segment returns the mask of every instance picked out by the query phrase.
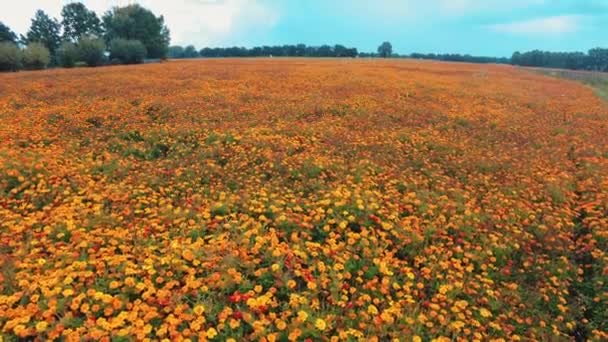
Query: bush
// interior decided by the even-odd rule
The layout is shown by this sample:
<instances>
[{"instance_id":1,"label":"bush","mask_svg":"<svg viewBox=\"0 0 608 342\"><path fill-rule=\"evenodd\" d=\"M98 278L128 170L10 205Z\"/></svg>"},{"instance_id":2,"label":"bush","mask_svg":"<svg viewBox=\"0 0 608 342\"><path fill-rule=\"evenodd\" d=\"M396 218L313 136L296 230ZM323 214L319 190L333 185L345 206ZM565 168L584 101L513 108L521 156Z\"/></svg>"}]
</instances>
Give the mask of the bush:
<instances>
[{"instance_id":1,"label":"bush","mask_svg":"<svg viewBox=\"0 0 608 342\"><path fill-rule=\"evenodd\" d=\"M78 44L78 48L81 62L84 61L87 65L92 67L102 65L104 61L105 57L104 53L105 51L105 45L102 40L97 38L84 37L79 40Z\"/></svg>"},{"instance_id":2,"label":"bush","mask_svg":"<svg viewBox=\"0 0 608 342\"><path fill-rule=\"evenodd\" d=\"M21 66L21 51L14 43L8 42L0 42L0 71L17 71Z\"/></svg>"},{"instance_id":3,"label":"bush","mask_svg":"<svg viewBox=\"0 0 608 342\"><path fill-rule=\"evenodd\" d=\"M78 49L76 45L70 42L63 42L57 52L57 56L59 65L63 67L69 68L74 67L76 62L77 62L79 57L79 53Z\"/></svg>"},{"instance_id":4,"label":"bush","mask_svg":"<svg viewBox=\"0 0 608 342\"><path fill-rule=\"evenodd\" d=\"M110 60L116 59L120 60L123 64L133 64L142 63L147 55L147 51L145 47L141 41L135 40L115 39L110 42Z\"/></svg>"},{"instance_id":5,"label":"bush","mask_svg":"<svg viewBox=\"0 0 608 342\"><path fill-rule=\"evenodd\" d=\"M23 52L23 60L24 66L28 69L37 70L46 68L50 62L51 58L49 50L41 43L30 43Z\"/></svg>"}]
</instances>

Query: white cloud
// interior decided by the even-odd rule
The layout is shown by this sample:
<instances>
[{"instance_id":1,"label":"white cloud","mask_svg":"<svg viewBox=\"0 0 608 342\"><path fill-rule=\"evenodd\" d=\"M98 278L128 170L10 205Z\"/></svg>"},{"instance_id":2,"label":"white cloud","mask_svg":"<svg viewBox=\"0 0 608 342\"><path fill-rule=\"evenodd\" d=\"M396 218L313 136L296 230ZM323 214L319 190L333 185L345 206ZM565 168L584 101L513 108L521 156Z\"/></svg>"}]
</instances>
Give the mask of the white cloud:
<instances>
[{"instance_id":1,"label":"white cloud","mask_svg":"<svg viewBox=\"0 0 608 342\"><path fill-rule=\"evenodd\" d=\"M179 44L193 44L199 48L209 45L216 45L225 42L237 43L238 37L252 30L268 30L278 23L280 16L278 9L261 1L247 0L185 0L178 4L164 0L142 0L141 3L148 6L157 13L162 13L171 31L172 43Z\"/></svg>"},{"instance_id":2,"label":"white cloud","mask_svg":"<svg viewBox=\"0 0 608 342\"><path fill-rule=\"evenodd\" d=\"M579 15L561 15L563 16L558 16L539 18L529 20L506 23L490 25L488 27L492 30L499 32L513 34L536 34L545 35L571 33L580 30L584 17Z\"/></svg>"},{"instance_id":3,"label":"white cloud","mask_svg":"<svg viewBox=\"0 0 608 342\"><path fill-rule=\"evenodd\" d=\"M235 41L240 36L252 30L268 30L278 23L280 16L278 8L264 1L256 0L183 0L179 1L155 0L81 0L87 7L95 11L100 16L108 10L115 6L121 6L132 3L138 3L151 10L158 15L162 14L171 32L172 44L193 44L199 48L210 44L212 45ZM0 14L0 20L10 27L15 32L25 34L36 9L42 9L50 15L59 19L61 9L63 5L73 1L69 0L19 0L8 6Z\"/></svg>"}]
</instances>

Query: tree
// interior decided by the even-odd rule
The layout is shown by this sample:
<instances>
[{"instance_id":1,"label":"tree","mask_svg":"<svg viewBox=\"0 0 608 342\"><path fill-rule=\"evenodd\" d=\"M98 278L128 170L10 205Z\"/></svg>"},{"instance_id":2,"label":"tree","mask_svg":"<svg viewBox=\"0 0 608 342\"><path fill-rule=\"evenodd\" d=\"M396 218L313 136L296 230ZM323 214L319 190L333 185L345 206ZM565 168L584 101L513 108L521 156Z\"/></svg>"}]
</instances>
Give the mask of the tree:
<instances>
[{"instance_id":1,"label":"tree","mask_svg":"<svg viewBox=\"0 0 608 342\"><path fill-rule=\"evenodd\" d=\"M61 42L60 33L61 26L57 20L48 16L44 11L38 10L31 22L31 25L25 37L27 43L32 43L37 42L42 44L54 55Z\"/></svg>"},{"instance_id":2,"label":"tree","mask_svg":"<svg viewBox=\"0 0 608 342\"><path fill-rule=\"evenodd\" d=\"M336 44L333 49L335 58L336 57L346 57L349 55L349 51L348 50L345 46L338 44Z\"/></svg>"},{"instance_id":3,"label":"tree","mask_svg":"<svg viewBox=\"0 0 608 342\"><path fill-rule=\"evenodd\" d=\"M49 51L46 46L41 43L36 42L34 43L30 43L23 52L23 60L24 66L28 69L37 70L46 68L49 64L51 60L51 56Z\"/></svg>"},{"instance_id":4,"label":"tree","mask_svg":"<svg viewBox=\"0 0 608 342\"><path fill-rule=\"evenodd\" d=\"M305 44L299 44L297 45L267 46L260 46L249 49L242 47L216 48L204 48L199 51L199 56L204 57L250 57L273 56L287 56L291 57L295 56L306 57L355 57L359 55L357 48L349 48L338 44L333 47L328 45L323 45L319 47L306 46ZM172 47L174 53L178 53L177 47Z\"/></svg>"},{"instance_id":5,"label":"tree","mask_svg":"<svg viewBox=\"0 0 608 342\"><path fill-rule=\"evenodd\" d=\"M195 58L199 57L198 51L196 49L193 45L188 45L185 49L183 55L184 53L184 58Z\"/></svg>"},{"instance_id":6,"label":"tree","mask_svg":"<svg viewBox=\"0 0 608 342\"><path fill-rule=\"evenodd\" d=\"M16 71L20 68L21 64L21 52L19 48L13 43L9 41L0 42L0 71Z\"/></svg>"},{"instance_id":7,"label":"tree","mask_svg":"<svg viewBox=\"0 0 608 342\"><path fill-rule=\"evenodd\" d=\"M522 54L518 51L517 51L513 53L511 59L511 63L514 65L522 65L520 64L521 62Z\"/></svg>"},{"instance_id":8,"label":"tree","mask_svg":"<svg viewBox=\"0 0 608 342\"><path fill-rule=\"evenodd\" d=\"M383 42L378 48L377 51L380 57L385 58L387 58L391 56L393 52L392 48L392 44L390 42L386 41L387 42Z\"/></svg>"},{"instance_id":9,"label":"tree","mask_svg":"<svg viewBox=\"0 0 608 342\"><path fill-rule=\"evenodd\" d=\"M14 44L18 43L17 42L17 35L7 26L4 23L0 22L0 42L10 42Z\"/></svg>"},{"instance_id":10,"label":"tree","mask_svg":"<svg viewBox=\"0 0 608 342\"><path fill-rule=\"evenodd\" d=\"M77 2L75 3L70 3L64 6L61 12L62 18L63 18L61 23L63 27L63 39L74 42L78 41L81 37L88 36L94 36L96 37L101 36L102 32L101 22L96 13L90 10L82 3Z\"/></svg>"},{"instance_id":11,"label":"tree","mask_svg":"<svg viewBox=\"0 0 608 342\"><path fill-rule=\"evenodd\" d=\"M125 64L135 64L142 63L145 58L147 53L145 45L141 42L137 40L128 40L119 38L111 41L110 46L110 58L113 60L117 60Z\"/></svg>"},{"instance_id":12,"label":"tree","mask_svg":"<svg viewBox=\"0 0 608 342\"><path fill-rule=\"evenodd\" d=\"M600 71L608 71L608 49L600 48L589 49L588 53L589 59L590 69Z\"/></svg>"},{"instance_id":13,"label":"tree","mask_svg":"<svg viewBox=\"0 0 608 342\"><path fill-rule=\"evenodd\" d=\"M169 31L164 22L163 16L156 17L151 11L136 4L123 7L115 7L110 11L106 12L102 18L105 29L105 38L106 42L110 42L115 39L138 40L144 45L147 51L147 57L152 58L164 58L167 54L170 37Z\"/></svg>"},{"instance_id":14,"label":"tree","mask_svg":"<svg viewBox=\"0 0 608 342\"><path fill-rule=\"evenodd\" d=\"M170 58L177 59L184 58L184 48L176 45L177 46L170 46L168 49L168 57Z\"/></svg>"},{"instance_id":15,"label":"tree","mask_svg":"<svg viewBox=\"0 0 608 342\"><path fill-rule=\"evenodd\" d=\"M83 37L79 40L78 44L79 60L85 62L88 66L93 67L97 66L102 65L105 57L104 53L106 47L104 42L102 39L94 37Z\"/></svg>"},{"instance_id":16,"label":"tree","mask_svg":"<svg viewBox=\"0 0 608 342\"><path fill-rule=\"evenodd\" d=\"M79 58L79 54L78 47L74 43L66 41L61 44L57 51L57 59L59 64L63 67L69 68L74 67Z\"/></svg>"}]
</instances>

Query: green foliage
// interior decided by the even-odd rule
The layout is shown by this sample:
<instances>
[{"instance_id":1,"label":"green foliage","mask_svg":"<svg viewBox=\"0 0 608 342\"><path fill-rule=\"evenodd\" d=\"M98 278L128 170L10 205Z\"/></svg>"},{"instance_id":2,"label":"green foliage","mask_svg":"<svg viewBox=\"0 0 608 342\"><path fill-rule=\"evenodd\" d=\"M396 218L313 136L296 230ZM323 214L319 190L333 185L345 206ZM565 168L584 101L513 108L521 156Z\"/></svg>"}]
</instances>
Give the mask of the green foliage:
<instances>
[{"instance_id":1,"label":"green foliage","mask_svg":"<svg viewBox=\"0 0 608 342\"><path fill-rule=\"evenodd\" d=\"M51 60L51 56L49 50L41 43L30 43L23 52L23 63L25 68L35 70L42 69L46 68L49 64Z\"/></svg>"},{"instance_id":2,"label":"green foliage","mask_svg":"<svg viewBox=\"0 0 608 342\"><path fill-rule=\"evenodd\" d=\"M101 22L94 11L87 9L85 5L79 2L66 4L62 9L61 14L63 19L61 23L63 27L63 39L70 41L75 42L86 36L101 36L102 32Z\"/></svg>"},{"instance_id":3,"label":"green foliage","mask_svg":"<svg viewBox=\"0 0 608 342\"><path fill-rule=\"evenodd\" d=\"M549 195L554 203L559 205L567 202L567 198L566 195L559 185L555 184L548 184L546 189Z\"/></svg>"},{"instance_id":4,"label":"green foliage","mask_svg":"<svg viewBox=\"0 0 608 342\"><path fill-rule=\"evenodd\" d=\"M106 29L105 36L106 42L110 42L117 39L136 40L140 41L145 46L148 58L162 58L166 57L170 38L169 31L164 22L163 16L156 17L151 11L139 5L136 4L123 7L116 7L106 13L102 18L104 27Z\"/></svg>"},{"instance_id":5,"label":"green foliage","mask_svg":"<svg viewBox=\"0 0 608 342\"><path fill-rule=\"evenodd\" d=\"M104 53L105 49L105 44L102 39L98 38L90 37L83 37L78 41L78 46L79 60L85 62L87 65L92 67L102 65L105 57Z\"/></svg>"},{"instance_id":6,"label":"green foliage","mask_svg":"<svg viewBox=\"0 0 608 342\"><path fill-rule=\"evenodd\" d=\"M594 70L601 71L608 71L608 49L602 48L596 48L588 50L588 57L590 68Z\"/></svg>"},{"instance_id":7,"label":"green foliage","mask_svg":"<svg viewBox=\"0 0 608 342\"><path fill-rule=\"evenodd\" d=\"M0 42L0 71L16 71L20 68L21 64L21 52L18 47L14 44L5 40L4 42Z\"/></svg>"},{"instance_id":8,"label":"green foliage","mask_svg":"<svg viewBox=\"0 0 608 342\"><path fill-rule=\"evenodd\" d=\"M380 57L385 58L391 57L391 56L393 52L392 44L390 42L386 41L379 46L377 50Z\"/></svg>"},{"instance_id":9,"label":"green foliage","mask_svg":"<svg viewBox=\"0 0 608 342\"><path fill-rule=\"evenodd\" d=\"M199 57L198 51L196 49L193 45L188 45L184 50L183 57L186 58L195 58Z\"/></svg>"},{"instance_id":10,"label":"green foliage","mask_svg":"<svg viewBox=\"0 0 608 342\"><path fill-rule=\"evenodd\" d=\"M44 11L38 10L31 22L31 25L26 35L26 40L29 44L35 42L43 44L52 55L59 48L61 40L60 39L60 34L61 26L57 20L48 16Z\"/></svg>"},{"instance_id":11,"label":"green foliage","mask_svg":"<svg viewBox=\"0 0 608 342\"><path fill-rule=\"evenodd\" d=\"M59 48L57 52L57 60L59 65L63 67L69 68L74 67L75 63L79 60L79 52L78 48L74 43L68 42L63 42Z\"/></svg>"},{"instance_id":12,"label":"green foliage","mask_svg":"<svg viewBox=\"0 0 608 342\"><path fill-rule=\"evenodd\" d=\"M168 57L170 58L177 59L184 58L184 48L180 46L170 46L168 49Z\"/></svg>"},{"instance_id":13,"label":"green foliage","mask_svg":"<svg viewBox=\"0 0 608 342\"><path fill-rule=\"evenodd\" d=\"M522 53L516 51L511 58L511 64L516 65L532 67L542 67L568 69L581 70L608 71L608 49L600 48L589 49L587 55L583 52L554 52L535 50Z\"/></svg>"},{"instance_id":14,"label":"green foliage","mask_svg":"<svg viewBox=\"0 0 608 342\"><path fill-rule=\"evenodd\" d=\"M0 22L0 42L7 42L16 43L17 41L17 37L15 33L7 26L4 23Z\"/></svg>"},{"instance_id":15,"label":"green foliage","mask_svg":"<svg viewBox=\"0 0 608 342\"><path fill-rule=\"evenodd\" d=\"M500 57L474 56L467 54L463 54L465 55L451 53L443 54L437 54L431 53L427 54L423 53L412 53L407 57L417 59L446 61L455 62L477 63L484 64L490 63L503 64L510 64L510 58Z\"/></svg>"},{"instance_id":16,"label":"green foliage","mask_svg":"<svg viewBox=\"0 0 608 342\"><path fill-rule=\"evenodd\" d=\"M341 45L336 45L333 47L328 45L316 46L307 46L304 44L299 44L295 45L284 45L254 47L249 49L244 47L210 48L209 47L201 49L198 53L200 57L266 57L270 56L291 57L355 57L359 54L357 48L347 48ZM179 48L173 51L180 52ZM185 51L182 51L182 59Z\"/></svg>"},{"instance_id":17,"label":"green foliage","mask_svg":"<svg viewBox=\"0 0 608 342\"><path fill-rule=\"evenodd\" d=\"M137 40L115 39L110 42L110 58L119 60L125 64L133 64L142 63L145 58L147 53L146 48L143 43Z\"/></svg>"}]
</instances>

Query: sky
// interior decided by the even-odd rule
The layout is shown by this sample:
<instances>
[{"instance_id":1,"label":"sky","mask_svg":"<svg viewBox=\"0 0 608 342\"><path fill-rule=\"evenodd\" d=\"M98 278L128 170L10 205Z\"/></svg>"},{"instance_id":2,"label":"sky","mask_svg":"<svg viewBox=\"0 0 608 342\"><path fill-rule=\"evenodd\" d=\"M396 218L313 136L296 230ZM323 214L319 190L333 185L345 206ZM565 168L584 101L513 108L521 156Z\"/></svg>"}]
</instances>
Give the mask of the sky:
<instances>
[{"instance_id":1,"label":"sky","mask_svg":"<svg viewBox=\"0 0 608 342\"><path fill-rule=\"evenodd\" d=\"M584 51L597 46L608 47L608 0L170 0L81 0L85 5L100 15L114 6L138 3L159 15L163 14L171 32L172 44L184 45L193 44L199 49L208 46L251 46L304 43L308 45L341 44L367 52L374 51L384 41L390 41L396 53L457 53L490 56L510 56L512 52L536 49L555 51ZM0 20L16 32L25 34L36 9L41 9L59 19L62 6L73 1L63 0L5 0Z\"/></svg>"}]
</instances>

